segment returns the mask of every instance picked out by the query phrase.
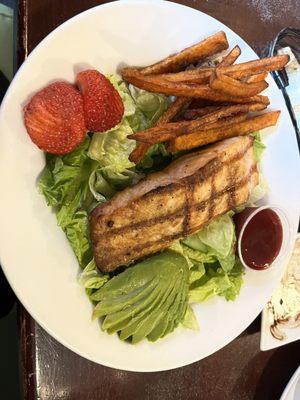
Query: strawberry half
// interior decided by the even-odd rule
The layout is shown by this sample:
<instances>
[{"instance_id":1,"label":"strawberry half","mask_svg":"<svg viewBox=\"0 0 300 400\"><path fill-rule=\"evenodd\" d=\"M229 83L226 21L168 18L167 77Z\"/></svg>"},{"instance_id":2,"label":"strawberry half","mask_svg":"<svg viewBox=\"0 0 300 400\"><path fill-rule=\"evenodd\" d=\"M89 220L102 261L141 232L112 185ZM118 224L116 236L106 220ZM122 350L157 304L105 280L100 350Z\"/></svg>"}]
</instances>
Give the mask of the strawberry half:
<instances>
[{"instance_id":1,"label":"strawberry half","mask_svg":"<svg viewBox=\"0 0 300 400\"><path fill-rule=\"evenodd\" d=\"M32 141L41 149L46 152L63 155L71 151L79 145L84 139L87 131L84 119L83 100L80 92L68 83L59 81L51 84L44 88L34 95L24 109L24 120L27 131Z\"/></svg>"},{"instance_id":2,"label":"strawberry half","mask_svg":"<svg viewBox=\"0 0 300 400\"><path fill-rule=\"evenodd\" d=\"M107 78L99 72L95 70L88 70L78 73L76 81L83 95L85 119L87 129L93 132L104 132L116 126L122 119L124 112L124 106L120 95Z\"/></svg>"}]
</instances>

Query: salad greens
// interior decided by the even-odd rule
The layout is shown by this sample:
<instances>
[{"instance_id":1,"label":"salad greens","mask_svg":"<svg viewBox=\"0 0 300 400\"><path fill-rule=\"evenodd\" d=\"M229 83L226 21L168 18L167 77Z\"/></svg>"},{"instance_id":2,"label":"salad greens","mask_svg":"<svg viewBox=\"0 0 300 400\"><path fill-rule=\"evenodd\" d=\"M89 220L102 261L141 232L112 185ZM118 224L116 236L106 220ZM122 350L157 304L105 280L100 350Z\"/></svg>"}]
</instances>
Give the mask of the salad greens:
<instances>
[{"instance_id":1,"label":"salad greens","mask_svg":"<svg viewBox=\"0 0 300 400\"><path fill-rule=\"evenodd\" d=\"M90 140L88 137L78 148L71 153L61 157L57 156L47 155L47 162L38 184L39 189L45 196L47 204L55 208L58 224L65 232L81 267L86 265L92 260L92 251L89 243L88 230L88 212L90 207L94 200L92 194L89 189L89 178L92 172L96 167L96 163L88 157L87 152L90 144Z\"/></svg>"},{"instance_id":2,"label":"salad greens","mask_svg":"<svg viewBox=\"0 0 300 400\"><path fill-rule=\"evenodd\" d=\"M44 196L48 205L54 207L58 223L65 233L82 269L79 280L95 307L94 317L106 316L102 326L108 333L119 332L122 340L132 336L132 342L136 342L146 337L153 341L174 330L179 323L190 329L198 329L198 324L192 308L187 303L202 302L216 295L222 296L227 300L234 300L239 293L242 282L243 269L235 254L235 231L232 219L233 211L218 218L193 235L181 241L173 243L170 249L157 254L136 265L129 268L112 279L98 270L94 261L89 239L88 220L89 212L97 205L106 201L119 191L137 182L149 171L161 168L170 161L170 155L162 144L152 146L140 164L136 166L127 158L136 144L126 137L135 131L151 127L168 107L169 101L165 96L149 93L127 85L117 76L110 76L109 79L121 95L125 108L125 114L120 124L107 132L88 135L83 143L73 152L63 156L46 155L46 165L38 183L39 190ZM259 161L265 147L260 139L260 134L256 131L254 145L255 157ZM260 183L254 191L250 203L254 202L264 195L266 186L261 177ZM145 298L152 293L157 293L157 307L152 308ZM125 300L130 302L128 314L118 308ZM145 316L142 310L146 309L150 312ZM109 304L117 304L115 309Z\"/></svg>"}]
</instances>

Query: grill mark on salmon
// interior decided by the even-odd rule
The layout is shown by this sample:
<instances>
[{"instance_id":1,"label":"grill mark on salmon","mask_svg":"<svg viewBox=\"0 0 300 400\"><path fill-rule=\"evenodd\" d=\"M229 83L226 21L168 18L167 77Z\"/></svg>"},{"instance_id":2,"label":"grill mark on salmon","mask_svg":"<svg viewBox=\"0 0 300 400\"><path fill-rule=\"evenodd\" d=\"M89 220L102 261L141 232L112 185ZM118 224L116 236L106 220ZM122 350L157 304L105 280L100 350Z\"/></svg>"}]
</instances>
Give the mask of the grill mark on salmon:
<instances>
[{"instance_id":1,"label":"grill mark on salmon","mask_svg":"<svg viewBox=\"0 0 300 400\"><path fill-rule=\"evenodd\" d=\"M252 145L252 143L248 143L250 144L243 149L233 157L226 162L222 163L216 160L213 160L208 163L205 171L201 171L196 175L187 178L187 184L190 189L193 184L194 186L199 184L205 180L211 178L213 174L217 174L224 166L230 165L235 162L243 158ZM163 195L170 195L170 187L172 186L173 190L177 186L182 188L182 183L178 182L173 184L165 186L160 186L150 191L144 195L144 199L146 200L154 195L162 194ZM110 232L116 232L121 228L114 228L114 223L110 219L107 223L107 227L110 228ZM96 209L92 211L92 216L97 217L98 215L97 210L98 206ZM130 225L131 229L133 226L131 223ZM124 229L127 225L123 227ZM142 222L145 223L145 221Z\"/></svg>"},{"instance_id":2,"label":"grill mark on salmon","mask_svg":"<svg viewBox=\"0 0 300 400\"><path fill-rule=\"evenodd\" d=\"M246 202L252 189L257 183L258 178L256 165L253 155L253 137L240 137L226 140L197 152L181 157L160 173L152 174L132 188L126 189L108 202L99 206L92 212L90 222L91 239L97 266L103 271L108 272L167 247L175 240L182 238L198 230L205 224L236 206Z\"/></svg>"},{"instance_id":3,"label":"grill mark on salmon","mask_svg":"<svg viewBox=\"0 0 300 400\"><path fill-rule=\"evenodd\" d=\"M172 242L180 238L182 238L183 231L176 234L167 236L159 243L164 245L164 247L168 247ZM146 246L152 246L158 244L158 241L149 241L144 243L143 244L143 245L138 244L135 246L131 248L131 251L137 252L144 248ZM244 179L242 184L239 187L237 184L237 187L241 188L247 185L250 174L249 175L249 176ZM190 234L194 234L193 233L198 231L203 225L204 224L201 224L188 233ZM205 224L208 223L215 218L224 213L220 213L218 214L213 216L212 218L205 222ZM197 209L204 207L202 206L204 205L200 204L194 207ZM222 197L218 194L214 199L214 200L220 197ZM226 191L221 194L223 195L227 193L227 191ZM234 190L236 189L232 188L230 188Z\"/></svg>"},{"instance_id":4,"label":"grill mark on salmon","mask_svg":"<svg viewBox=\"0 0 300 400\"><path fill-rule=\"evenodd\" d=\"M234 185L229 185L222 191L214 194L214 196L210 198L195 205L191 205L190 209L188 212L188 220L190 217L190 210L202 210L210 204L225 194L235 193L237 187L243 188L246 184L249 178L257 167L255 165L250 171L249 175L245 178ZM149 220L140 222L130 225L129 224L130 229L136 229L142 227L150 227L165 220L166 216L160 216ZM181 234L184 234L186 230L186 216L186 205L180 209L172 214L168 214L168 219L179 217L184 217L184 221L183 223L184 227ZM121 234L128 230L128 225L115 229L109 229L111 230L105 234L107 235L114 235L118 233ZM189 195L189 201L191 201L190 193ZM231 207L231 202L227 204Z\"/></svg>"}]
</instances>

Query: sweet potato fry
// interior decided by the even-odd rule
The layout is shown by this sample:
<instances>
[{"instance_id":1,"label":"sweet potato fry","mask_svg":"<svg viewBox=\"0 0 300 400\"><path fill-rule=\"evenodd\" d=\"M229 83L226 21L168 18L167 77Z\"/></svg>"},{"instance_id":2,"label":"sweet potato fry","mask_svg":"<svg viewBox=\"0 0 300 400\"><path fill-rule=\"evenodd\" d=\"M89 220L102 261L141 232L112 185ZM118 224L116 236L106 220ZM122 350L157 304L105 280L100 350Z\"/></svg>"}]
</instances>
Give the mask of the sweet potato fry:
<instances>
[{"instance_id":1,"label":"sweet potato fry","mask_svg":"<svg viewBox=\"0 0 300 400\"><path fill-rule=\"evenodd\" d=\"M207 107L210 106L216 106L216 103L212 101L205 99L197 98L193 98L195 99L192 99L188 108L188 109L201 108ZM220 106L228 105L228 103L224 102L226 103L217 103L218 108Z\"/></svg>"},{"instance_id":2,"label":"sweet potato fry","mask_svg":"<svg viewBox=\"0 0 300 400\"><path fill-rule=\"evenodd\" d=\"M137 164L141 161L146 154L148 150L151 146L149 144L140 142L136 144L136 146L130 154L129 156L129 160L134 163Z\"/></svg>"},{"instance_id":3,"label":"sweet potato fry","mask_svg":"<svg viewBox=\"0 0 300 400\"><path fill-rule=\"evenodd\" d=\"M219 119L219 120L205 124L197 129L201 129L201 131L205 131L219 128L220 129L230 125L238 123L244 121L247 117L247 113L238 113L240 114ZM159 133L150 137L142 138L148 143L152 145L158 143L165 142L173 139L179 136L186 136L186 131L185 134L180 134L179 131L175 132L169 132L163 131ZM198 130L195 131L198 132Z\"/></svg>"},{"instance_id":4,"label":"sweet potato fry","mask_svg":"<svg viewBox=\"0 0 300 400\"><path fill-rule=\"evenodd\" d=\"M217 68L228 66L234 64L234 63L240 55L241 54L241 50L239 46L237 45L227 54L217 66Z\"/></svg>"},{"instance_id":5,"label":"sweet potato fry","mask_svg":"<svg viewBox=\"0 0 300 400\"><path fill-rule=\"evenodd\" d=\"M191 149L211 143L231 137L250 134L250 133L267 127L276 125L278 119L281 111L274 111L257 116L236 124L232 124L223 128L217 128L206 130L201 130L185 135L177 137L170 142L168 149L169 151L174 152Z\"/></svg>"},{"instance_id":6,"label":"sweet potato fry","mask_svg":"<svg viewBox=\"0 0 300 400\"><path fill-rule=\"evenodd\" d=\"M201 68L202 67L179 72L175 73L168 73L156 75L157 78L163 79L172 82L195 83L204 84L209 82L210 77L212 73L215 69L214 67L205 67Z\"/></svg>"},{"instance_id":7,"label":"sweet potato fry","mask_svg":"<svg viewBox=\"0 0 300 400\"><path fill-rule=\"evenodd\" d=\"M223 106L215 105L217 106L208 106L201 108L199 108L187 109L183 115L183 118L186 120L194 120L198 118L202 117L216 111L220 110Z\"/></svg>"},{"instance_id":8,"label":"sweet potato fry","mask_svg":"<svg viewBox=\"0 0 300 400\"><path fill-rule=\"evenodd\" d=\"M222 72L231 76L237 79L250 75L268 71L268 72L276 70L280 70L285 67L289 60L289 55L281 55L279 56L275 56L247 62L226 67L222 68ZM250 70L250 74L249 73Z\"/></svg>"},{"instance_id":9,"label":"sweet potato fry","mask_svg":"<svg viewBox=\"0 0 300 400\"><path fill-rule=\"evenodd\" d=\"M262 81L250 83L240 81L236 79L221 73L217 68L211 76L209 85L213 89L229 95L243 97L247 98L256 95L260 93L268 87L268 83L266 81Z\"/></svg>"},{"instance_id":10,"label":"sweet potato fry","mask_svg":"<svg viewBox=\"0 0 300 400\"><path fill-rule=\"evenodd\" d=\"M173 102L160 118L157 122L156 126L162 125L171 121L179 114L184 107L188 106L190 100L189 98L179 97ZM147 143L137 143L136 147L131 153L128 159L136 164L140 162L147 152L152 145Z\"/></svg>"},{"instance_id":11,"label":"sweet potato fry","mask_svg":"<svg viewBox=\"0 0 300 400\"><path fill-rule=\"evenodd\" d=\"M222 118L221 118L216 121L211 123L205 124L201 130L208 130L216 128L223 128L232 124L238 123L246 120L248 115L245 111L244 113L239 113L235 115Z\"/></svg>"},{"instance_id":12,"label":"sweet potato fry","mask_svg":"<svg viewBox=\"0 0 300 400\"><path fill-rule=\"evenodd\" d=\"M257 74L264 72L278 70L282 69L286 65L289 60L289 55L279 55L281 56L276 56L232 65L220 67L219 70L223 73L237 79L248 77L251 75ZM208 82L212 74L216 68L208 67L206 68L201 68L170 74L165 74L157 75L159 78L174 82L184 82L199 83L203 84Z\"/></svg>"},{"instance_id":13,"label":"sweet potato fry","mask_svg":"<svg viewBox=\"0 0 300 400\"><path fill-rule=\"evenodd\" d=\"M186 107L187 107L191 100L190 98L182 97L178 97L169 107L159 119L156 125L160 125L171 121Z\"/></svg>"},{"instance_id":14,"label":"sweet potato fry","mask_svg":"<svg viewBox=\"0 0 300 400\"><path fill-rule=\"evenodd\" d=\"M128 136L128 138L147 143L152 144L163 142L178 136L183 135L201 130L208 124L214 123L220 119L241 113L246 113L250 111L259 111L266 107L260 103L251 103L249 104L242 104L227 106L221 108L196 120L190 121L182 121L160 125Z\"/></svg>"},{"instance_id":15,"label":"sweet potato fry","mask_svg":"<svg viewBox=\"0 0 300 400\"><path fill-rule=\"evenodd\" d=\"M236 115L219 119L213 122L210 122L201 126L196 132L200 129L204 131L211 129L214 129L240 122L247 118L247 113L241 113ZM183 134L180 130L171 132L163 131L159 132L156 134L151 136L143 137L141 140L150 144L151 145L158 143L165 142L173 139L177 137L182 135L186 135L189 130L187 129Z\"/></svg>"},{"instance_id":16,"label":"sweet potato fry","mask_svg":"<svg viewBox=\"0 0 300 400\"><path fill-rule=\"evenodd\" d=\"M209 85L201 85L167 81L156 76L143 76L138 70L130 69L122 70L122 75L124 80L140 88L151 92L177 96L178 97L204 98L216 102L242 103L257 102L261 102L268 105L268 99L264 96L253 96L248 98L228 95L221 93L210 88Z\"/></svg>"},{"instance_id":17,"label":"sweet potato fry","mask_svg":"<svg viewBox=\"0 0 300 400\"><path fill-rule=\"evenodd\" d=\"M268 75L268 72L266 71L253 75L251 75L245 78L244 79L245 82L250 83L262 81L266 79Z\"/></svg>"},{"instance_id":18,"label":"sweet potato fry","mask_svg":"<svg viewBox=\"0 0 300 400\"><path fill-rule=\"evenodd\" d=\"M229 45L225 33L221 31L213 35L212 35L198 43L176 54L170 56L152 65L142 68L140 72L145 75L161 74L162 73L179 71L188 65L192 64L217 53L227 49Z\"/></svg>"}]
</instances>

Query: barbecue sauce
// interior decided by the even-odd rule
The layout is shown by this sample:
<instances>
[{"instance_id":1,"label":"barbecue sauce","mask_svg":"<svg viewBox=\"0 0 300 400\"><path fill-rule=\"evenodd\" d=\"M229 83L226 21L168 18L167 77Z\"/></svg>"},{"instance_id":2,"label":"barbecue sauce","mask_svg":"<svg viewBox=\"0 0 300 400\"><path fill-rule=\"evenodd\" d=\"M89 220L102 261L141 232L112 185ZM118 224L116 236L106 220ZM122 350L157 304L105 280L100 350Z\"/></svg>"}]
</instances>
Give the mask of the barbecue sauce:
<instances>
[{"instance_id":1,"label":"barbecue sauce","mask_svg":"<svg viewBox=\"0 0 300 400\"><path fill-rule=\"evenodd\" d=\"M279 254L282 245L283 235L283 228L279 217L276 212L271 209L263 209L252 217L246 226L241 241L241 253L245 264L251 268L259 270L265 269L269 267ZM235 219L237 231L240 230L241 224L249 215L249 208L240 213L235 215Z\"/></svg>"}]
</instances>

